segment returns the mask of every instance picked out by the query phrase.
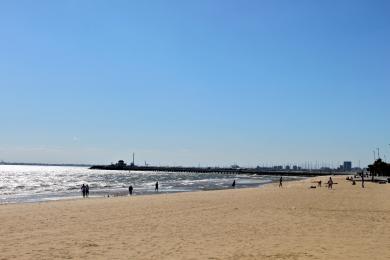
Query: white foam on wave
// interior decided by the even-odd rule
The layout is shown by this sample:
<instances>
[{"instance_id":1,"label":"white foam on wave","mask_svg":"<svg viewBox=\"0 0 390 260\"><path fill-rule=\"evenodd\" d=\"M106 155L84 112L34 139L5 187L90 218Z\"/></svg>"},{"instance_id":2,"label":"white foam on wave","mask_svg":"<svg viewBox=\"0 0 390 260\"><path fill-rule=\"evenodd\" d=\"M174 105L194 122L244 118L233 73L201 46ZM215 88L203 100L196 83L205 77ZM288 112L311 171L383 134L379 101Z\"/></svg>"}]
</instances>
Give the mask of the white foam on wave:
<instances>
[{"instance_id":1,"label":"white foam on wave","mask_svg":"<svg viewBox=\"0 0 390 260\"><path fill-rule=\"evenodd\" d=\"M224 189L231 188L232 181L236 179L236 188L257 187L270 182L279 180L278 178L269 176L249 175L227 175L215 173L181 173L159 172L150 172L144 171L140 172L118 171L91 170L85 167L22 166L0 165L0 194L1 202L22 202L54 200L72 197L80 197L80 188L83 183L89 184L91 196L103 196L109 194L124 194L128 193L127 186L133 185L135 194L154 194L155 182L159 180L160 188L160 192L179 192L203 190Z\"/></svg>"}]
</instances>

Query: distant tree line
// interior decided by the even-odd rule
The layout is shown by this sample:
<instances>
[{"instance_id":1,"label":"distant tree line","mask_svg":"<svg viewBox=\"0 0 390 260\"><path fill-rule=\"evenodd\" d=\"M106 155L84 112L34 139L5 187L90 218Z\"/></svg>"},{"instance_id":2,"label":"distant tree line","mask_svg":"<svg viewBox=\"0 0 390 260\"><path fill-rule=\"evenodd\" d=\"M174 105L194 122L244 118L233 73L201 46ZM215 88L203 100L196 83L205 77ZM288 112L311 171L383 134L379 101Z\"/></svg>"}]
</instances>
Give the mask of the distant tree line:
<instances>
[{"instance_id":1,"label":"distant tree line","mask_svg":"<svg viewBox=\"0 0 390 260\"><path fill-rule=\"evenodd\" d=\"M387 163L382 161L382 159L377 159L373 164L369 165L368 164L368 169L373 175L384 176L390 176L390 164Z\"/></svg>"}]
</instances>

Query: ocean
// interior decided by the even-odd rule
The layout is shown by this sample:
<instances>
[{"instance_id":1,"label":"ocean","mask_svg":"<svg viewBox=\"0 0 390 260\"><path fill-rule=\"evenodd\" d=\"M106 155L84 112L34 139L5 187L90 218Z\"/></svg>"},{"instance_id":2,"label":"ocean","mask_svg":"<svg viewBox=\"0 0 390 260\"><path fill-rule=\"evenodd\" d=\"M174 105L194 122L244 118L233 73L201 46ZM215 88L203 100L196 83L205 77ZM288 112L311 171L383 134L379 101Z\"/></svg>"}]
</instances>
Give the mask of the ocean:
<instances>
[{"instance_id":1,"label":"ocean","mask_svg":"<svg viewBox=\"0 0 390 260\"><path fill-rule=\"evenodd\" d=\"M144 171L140 172L118 171L92 170L86 167L46 166L6 165L0 165L0 204L11 203L39 202L46 201L77 198L81 197L81 192L80 188L82 184L88 184L90 187L90 197L118 196L127 195L129 184L134 187L134 196L138 195L157 194L154 190L155 181L159 182L159 193L166 193L230 189L233 181L236 180L236 188L260 187L265 184L278 181L279 176L242 175L211 173L183 173L161 172L150 172ZM285 180L302 179L302 177L286 177Z\"/></svg>"}]
</instances>

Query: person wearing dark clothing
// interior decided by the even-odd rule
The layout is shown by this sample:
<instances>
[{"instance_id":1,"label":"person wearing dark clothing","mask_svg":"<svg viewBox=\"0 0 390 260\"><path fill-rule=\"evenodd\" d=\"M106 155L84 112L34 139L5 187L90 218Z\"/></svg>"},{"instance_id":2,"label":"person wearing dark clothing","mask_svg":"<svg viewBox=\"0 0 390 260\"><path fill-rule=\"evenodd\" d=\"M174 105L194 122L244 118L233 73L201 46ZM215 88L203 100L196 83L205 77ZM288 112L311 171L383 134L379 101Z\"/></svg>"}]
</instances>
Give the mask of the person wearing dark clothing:
<instances>
[{"instance_id":1,"label":"person wearing dark clothing","mask_svg":"<svg viewBox=\"0 0 390 260\"><path fill-rule=\"evenodd\" d=\"M86 193L85 191L86 194L86 197L89 197L89 185L87 184L85 188Z\"/></svg>"},{"instance_id":2,"label":"person wearing dark clothing","mask_svg":"<svg viewBox=\"0 0 390 260\"><path fill-rule=\"evenodd\" d=\"M364 188L364 183L365 179L364 181L364 175L362 173L362 188Z\"/></svg>"},{"instance_id":3,"label":"person wearing dark clothing","mask_svg":"<svg viewBox=\"0 0 390 260\"><path fill-rule=\"evenodd\" d=\"M83 198L85 198L86 194L86 187L84 183L81 187L81 191L82 191Z\"/></svg>"},{"instance_id":4,"label":"person wearing dark clothing","mask_svg":"<svg viewBox=\"0 0 390 260\"><path fill-rule=\"evenodd\" d=\"M155 184L155 191L158 191L159 187L159 185L158 180Z\"/></svg>"},{"instance_id":5,"label":"person wearing dark clothing","mask_svg":"<svg viewBox=\"0 0 390 260\"><path fill-rule=\"evenodd\" d=\"M283 180L281 176L279 182L279 187L282 187L282 182Z\"/></svg>"},{"instance_id":6,"label":"person wearing dark clothing","mask_svg":"<svg viewBox=\"0 0 390 260\"><path fill-rule=\"evenodd\" d=\"M236 183L235 179L232 184L232 187L235 188Z\"/></svg>"},{"instance_id":7,"label":"person wearing dark clothing","mask_svg":"<svg viewBox=\"0 0 390 260\"><path fill-rule=\"evenodd\" d=\"M331 177L330 177L328 181L328 189L332 189L333 187L333 181Z\"/></svg>"},{"instance_id":8,"label":"person wearing dark clothing","mask_svg":"<svg viewBox=\"0 0 390 260\"><path fill-rule=\"evenodd\" d=\"M131 184L129 187L129 195L132 195L133 191L133 187Z\"/></svg>"}]
</instances>

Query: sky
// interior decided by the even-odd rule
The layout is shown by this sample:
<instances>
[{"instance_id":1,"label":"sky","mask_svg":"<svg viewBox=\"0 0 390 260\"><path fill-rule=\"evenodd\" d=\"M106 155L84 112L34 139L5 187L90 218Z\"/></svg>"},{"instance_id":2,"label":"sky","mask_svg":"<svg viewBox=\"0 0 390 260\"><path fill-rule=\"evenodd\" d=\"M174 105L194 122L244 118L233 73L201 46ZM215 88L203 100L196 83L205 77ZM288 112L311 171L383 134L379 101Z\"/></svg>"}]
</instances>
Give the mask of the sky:
<instances>
[{"instance_id":1,"label":"sky","mask_svg":"<svg viewBox=\"0 0 390 260\"><path fill-rule=\"evenodd\" d=\"M263 0L241 1L213 0L180 1L176 0L134 1L108 1L88 0L82 1L2 0L0 4L0 161L107 164L122 159L128 162L134 151L137 164L223 166L237 164L242 166L300 164L336 167L344 161L352 161L353 166L364 166L372 162L378 147L382 158L390 161L390 1L332 0L315 1Z\"/></svg>"}]
</instances>

